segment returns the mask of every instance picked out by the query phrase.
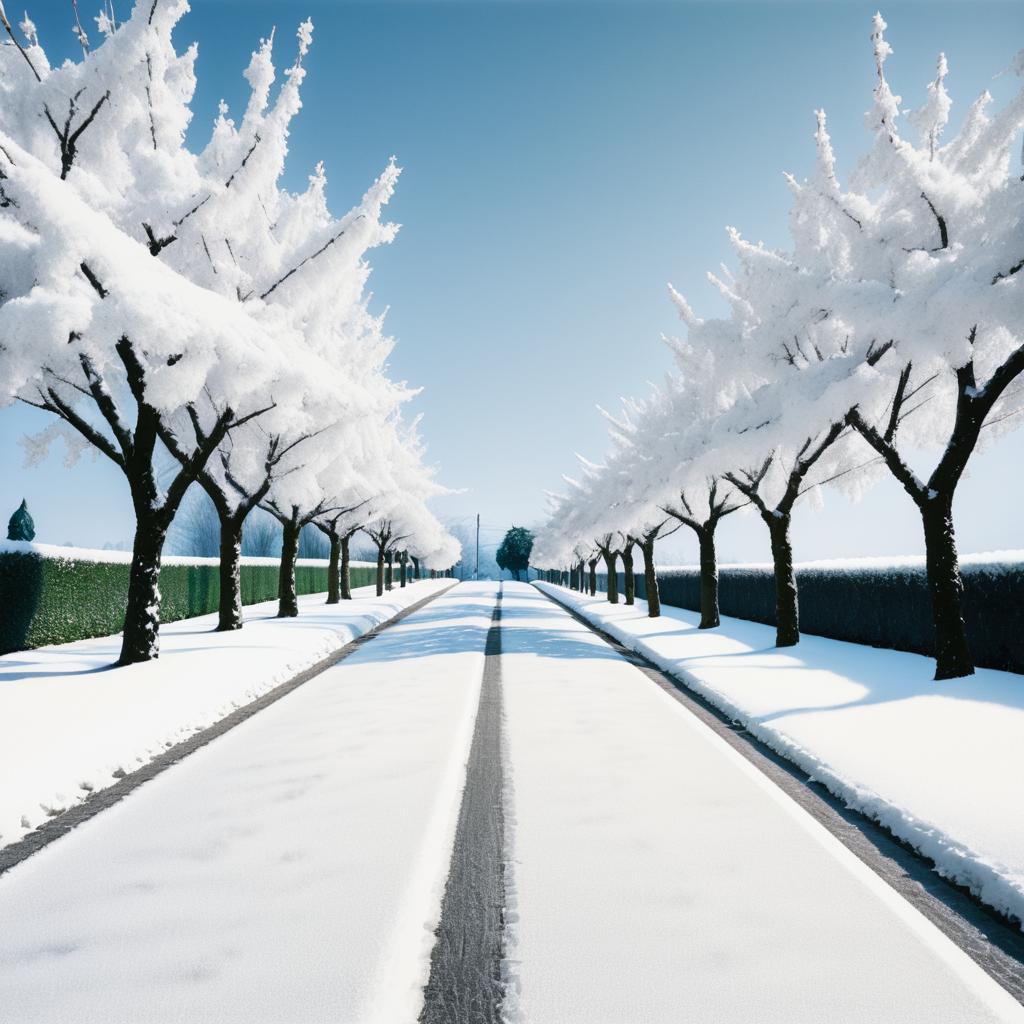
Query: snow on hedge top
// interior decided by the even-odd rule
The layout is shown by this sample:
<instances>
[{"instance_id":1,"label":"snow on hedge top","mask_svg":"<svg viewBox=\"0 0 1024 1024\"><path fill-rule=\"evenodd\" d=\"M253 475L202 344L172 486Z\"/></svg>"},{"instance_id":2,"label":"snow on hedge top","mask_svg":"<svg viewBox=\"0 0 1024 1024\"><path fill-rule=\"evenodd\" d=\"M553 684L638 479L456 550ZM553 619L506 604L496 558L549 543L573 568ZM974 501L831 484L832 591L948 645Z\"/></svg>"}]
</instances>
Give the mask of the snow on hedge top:
<instances>
[{"instance_id":1,"label":"snow on hedge top","mask_svg":"<svg viewBox=\"0 0 1024 1024\"><path fill-rule=\"evenodd\" d=\"M83 562L117 564L131 564L133 552L116 550L83 548L31 542L1 540L0 545L0 555L35 555L41 558L71 562ZM218 566L220 561L218 557L186 556L169 555L162 558L163 566ZM278 567L281 561L274 557L242 556L241 565ZM299 558L297 564L301 567L326 568L329 564L327 559ZM350 566L364 568L375 567L375 562L352 560Z\"/></svg>"},{"instance_id":2,"label":"snow on hedge top","mask_svg":"<svg viewBox=\"0 0 1024 1024\"><path fill-rule=\"evenodd\" d=\"M925 555L875 556L819 560L795 563L796 571L843 572L886 571L900 569L917 569L924 571L926 567ZM1014 549L964 555L960 557L961 570L981 569L990 573L1019 572L1024 568L1024 549ZM720 571L739 570L773 572L772 563L726 563L719 566ZM658 573L668 573L680 571L699 572L699 565L658 565Z\"/></svg>"}]
</instances>

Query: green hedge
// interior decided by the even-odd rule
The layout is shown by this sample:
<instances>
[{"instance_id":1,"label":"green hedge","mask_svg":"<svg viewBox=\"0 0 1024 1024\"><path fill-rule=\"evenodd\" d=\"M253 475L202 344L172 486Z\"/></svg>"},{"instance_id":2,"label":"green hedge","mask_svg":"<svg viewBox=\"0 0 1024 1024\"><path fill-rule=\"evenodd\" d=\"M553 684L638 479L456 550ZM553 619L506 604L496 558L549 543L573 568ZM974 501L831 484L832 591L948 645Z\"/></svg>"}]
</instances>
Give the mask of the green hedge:
<instances>
[{"instance_id":1,"label":"green hedge","mask_svg":"<svg viewBox=\"0 0 1024 1024\"><path fill-rule=\"evenodd\" d=\"M796 566L802 633L933 656L935 648L930 596L923 564L862 565L852 561L846 565ZM964 585L963 609L971 653L978 666L1024 673L1024 561L972 561L967 559L961 568ZM770 567L720 567L719 601L721 614L775 625L775 581ZM699 612L700 608L699 569L686 567L658 571L659 593L663 604ZM636 575L636 598L646 598L643 573ZM598 574L598 590L606 591L606 574ZM623 574L619 573L619 589L622 594Z\"/></svg>"},{"instance_id":2,"label":"green hedge","mask_svg":"<svg viewBox=\"0 0 1024 1024\"><path fill-rule=\"evenodd\" d=\"M126 563L96 561L46 555L34 552L1 552L0 557L0 654L116 633L122 629L127 596L130 566ZM217 564L164 564L160 576L162 622L170 622L216 611L219 603L219 577ZM242 604L253 604L277 598L278 568L275 564L242 564L241 571ZM296 571L297 591L300 595L327 592L327 567L323 566L299 566ZM359 566L350 569L352 588L374 584L376 568Z\"/></svg>"}]
</instances>

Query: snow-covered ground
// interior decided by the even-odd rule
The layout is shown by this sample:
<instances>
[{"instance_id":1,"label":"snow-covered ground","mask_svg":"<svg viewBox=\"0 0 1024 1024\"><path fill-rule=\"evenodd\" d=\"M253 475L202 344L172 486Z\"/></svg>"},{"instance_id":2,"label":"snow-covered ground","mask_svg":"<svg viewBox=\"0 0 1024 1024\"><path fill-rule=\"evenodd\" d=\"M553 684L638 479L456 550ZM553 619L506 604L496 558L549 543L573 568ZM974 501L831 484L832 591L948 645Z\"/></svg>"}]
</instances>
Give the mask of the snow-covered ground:
<instances>
[{"instance_id":1,"label":"snow-covered ground","mask_svg":"<svg viewBox=\"0 0 1024 1024\"><path fill-rule=\"evenodd\" d=\"M372 586L356 590L354 600L327 607L324 594L301 597L298 619L277 620L276 601L245 607L245 629L234 633L216 633L216 614L178 621L161 628L161 656L154 662L110 669L120 650L120 636L91 639L0 656L0 846L14 841L55 813L112 784L122 774L134 770L170 746L246 704L408 606L450 584L451 580L424 580L375 598Z\"/></svg>"},{"instance_id":2,"label":"snow-covered ground","mask_svg":"<svg viewBox=\"0 0 1024 1024\"><path fill-rule=\"evenodd\" d=\"M464 584L379 635L349 658L296 689L0 877L0 1018L21 1023L155 1022L413 1024L419 1014L452 846L483 671L485 642L496 595L494 584Z\"/></svg>"},{"instance_id":3,"label":"snow-covered ground","mask_svg":"<svg viewBox=\"0 0 1024 1024\"><path fill-rule=\"evenodd\" d=\"M508 949L512 1004L506 1020L534 1024L672 1024L684 1020L769 1024L861 1024L885 1021L915 1024L1024 1020L1024 1008L786 795L684 708L563 610L526 585L506 584L502 616L502 680L506 718L510 929ZM735 673L771 684L769 673L739 668ZM655 624L652 634L680 625L667 618Z\"/></svg>"},{"instance_id":4,"label":"snow-covered ground","mask_svg":"<svg viewBox=\"0 0 1024 1024\"><path fill-rule=\"evenodd\" d=\"M969 887L982 900L1003 912L1024 920L1024 816L1020 812L1020 781L1024 774L1024 676L980 668L972 678L935 683L931 658L806 635L795 649L774 649L774 627L723 617L720 629L699 631L697 613L663 606L661 618L649 619L644 601L631 608L544 584L539 584L620 640L687 684L855 808L874 817L932 859L943 874Z\"/></svg>"}]
</instances>

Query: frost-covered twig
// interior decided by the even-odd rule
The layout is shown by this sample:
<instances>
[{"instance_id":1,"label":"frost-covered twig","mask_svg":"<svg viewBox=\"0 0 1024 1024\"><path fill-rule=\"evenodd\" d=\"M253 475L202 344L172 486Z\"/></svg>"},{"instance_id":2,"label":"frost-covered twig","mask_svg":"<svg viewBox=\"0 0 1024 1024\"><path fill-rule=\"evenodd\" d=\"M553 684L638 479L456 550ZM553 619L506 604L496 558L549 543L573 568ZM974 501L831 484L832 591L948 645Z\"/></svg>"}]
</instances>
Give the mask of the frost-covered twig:
<instances>
[{"instance_id":1,"label":"frost-covered twig","mask_svg":"<svg viewBox=\"0 0 1024 1024\"><path fill-rule=\"evenodd\" d=\"M302 259L299 263L288 271L259 296L264 300L282 284L306 265L318 257L346 234L349 224L343 228L325 242L318 250ZM363 219L363 215L359 214L354 220Z\"/></svg>"},{"instance_id":2,"label":"frost-covered twig","mask_svg":"<svg viewBox=\"0 0 1024 1024\"><path fill-rule=\"evenodd\" d=\"M2 2L0 2L0 21L11 40L13 44L19 51L31 70L37 82L41 82L42 80L40 75L28 54L17 39L14 33L11 25L8 19Z\"/></svg>"}]
</instances>

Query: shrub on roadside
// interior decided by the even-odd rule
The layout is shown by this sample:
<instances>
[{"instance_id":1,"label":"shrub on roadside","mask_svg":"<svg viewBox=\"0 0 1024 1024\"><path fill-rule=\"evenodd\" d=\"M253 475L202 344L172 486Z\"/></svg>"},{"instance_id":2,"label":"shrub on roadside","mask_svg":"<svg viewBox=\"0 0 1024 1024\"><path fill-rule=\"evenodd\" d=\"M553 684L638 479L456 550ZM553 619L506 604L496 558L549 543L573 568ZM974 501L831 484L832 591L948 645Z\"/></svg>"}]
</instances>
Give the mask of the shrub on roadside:
<instances>
[{"instance_id":1,"label":"shrub on roadside","mask_svg":"<svg viewBox=\"0 0 1024 1024\"><path fill-rule=\"evenodd\" d=\"M9 542L0 553L0 654L116 633L122 628L130 568L128 557L112 553L107 561L101 552L84 552L69 547L66 554L58 549ZM163 622L169 622L217 611L219 595L218 560L166 558L159 575ZM271 559L246 559L241 568L242 603L248 605L271 600L277 597L278 565ZM299 564L296 573L297 592L301 595L327 591L327 564L319 565ZM351 568L352 588L371 585L375 579L374 567L355 566Z\"/></svg>"},{"instance_id":2,"label":"shrub on roadside","mask_svg":"<svg viewBox=\"0 0 1024 1024\"><path fill-rule=\"evenodd\" d=\"M923 558L867 559L803 564L796 567L802 633L933 656L935 648L928 583ZM964 614L972 655L979 666L1024 673L1024 560L1017 552L963 558ZM720 566L720 610L723 615L775 625L774 577L770 566ZM697 567L667 567L657 573L662 604L700 611L700 581ZM643 574L636 575L636 597L645 598ZM598 575L598 590L606 590L606 576Z\"/></svg>"}]
</instances>

